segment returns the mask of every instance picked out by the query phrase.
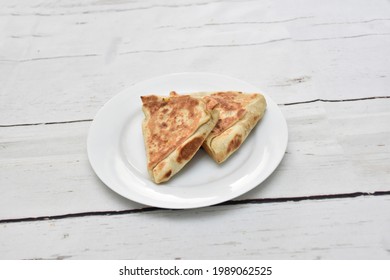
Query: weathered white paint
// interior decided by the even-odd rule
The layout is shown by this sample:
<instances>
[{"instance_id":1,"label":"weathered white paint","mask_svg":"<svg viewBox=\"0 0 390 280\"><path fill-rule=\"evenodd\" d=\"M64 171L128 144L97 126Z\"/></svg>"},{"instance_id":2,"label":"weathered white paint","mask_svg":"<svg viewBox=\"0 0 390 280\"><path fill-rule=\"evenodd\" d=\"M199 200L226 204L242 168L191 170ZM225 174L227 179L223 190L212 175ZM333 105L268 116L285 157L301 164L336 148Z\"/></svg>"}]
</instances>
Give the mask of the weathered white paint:
<instances>
[{"instance_id":1,"label":"weathered white paint","mask_svg":"<svg viewBox=\"0 0 390 280\"><path fill-rule=\"evenodd\" d=\"M162 3L158 1L90 1L86 3L73 2L65 4L61 2L48 3L38 0L4 3L0 13L0 106L0 124L49 122L92 118L100 107L122 89L138 81L173 72L196 71L214 72L233 76L251 82L272 96L277 102L282 103L318 98L333 99L388 95L388 86L390 77L388 47L390 43L390 4L384 0L366 1L327 1L325 6L322 1L307 0L296 3L284 0L274 1L171 1Z\"/></svg>"},{"instance_id":2,"label":"weathered white paint","mask_svg":"<svg viewBox=\"0 0 390 280\"><path fill-rule=\"evenodd\" d=\"M281 106L289 126L289 142L286 154L282 162L273 175L257 188L237 199L288 197L359 192L388 191L390 183L390 150L388 140L390 136L390 98L336 103L314 103L285 106ZM93 211L119 210L143 207L120 197L103 185L92 171L86 155L86 139L90 122L78 123L0 128L0 219L41 216Z\"/></svg>"},{"instance_id":3,"label":"weathered white paint","mask_svg":"<svg viewBox=\"0 0 390 280\"><path fill-rule=\"evenodd\" d=\"M167 210L114 216L84 217L57 220L8 224L0 224L1 259L39 258L52 259L208 259L384 259L390 259L390 216L390 197L383 197L366 197L312 201L290 202L250 205L222 206L185 211L171 211Z\"/></svg>"}]
</instances>

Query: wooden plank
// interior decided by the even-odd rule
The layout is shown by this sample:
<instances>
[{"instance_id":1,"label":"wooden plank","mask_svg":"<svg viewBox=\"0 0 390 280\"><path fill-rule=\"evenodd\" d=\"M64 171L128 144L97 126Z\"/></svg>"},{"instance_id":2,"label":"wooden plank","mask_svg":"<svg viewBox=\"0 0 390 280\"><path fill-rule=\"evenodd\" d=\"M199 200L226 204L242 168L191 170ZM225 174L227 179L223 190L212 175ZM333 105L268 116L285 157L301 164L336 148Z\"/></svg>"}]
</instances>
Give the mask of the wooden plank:
<instances>
[{"instance_id":1,"label":"wooden plank","mask_svg":"<svg viewBox=\"0 0 390 280\"><path fill-rule=\"evenodd\" d=\"M42 0L31 3L5 4L0 14L0 42L0 124L34 123L86 119L93 118L98 109L119 91L138 81L172 72L199 71L215 72L236 77L254 84L281 103L309 100L317 98L336 99L387 95L390 75L388 53L390 35L388 31L390 6L386 2L377 0L367 5L366 1L359 1L352 5L347 2L327 1L327 9L340 11L331 15L318 8L318 1L304 1L299 5L278 1L248 1L248 5L243 5L238 1L170 1L168 5L158 2L122 1L111 3L91 1L84 3L73 2L69 4L55 3L41 5ZM360 7L366 7L363 14Z\"/></svg>"},{"instance_id":2,"label":"wooden plank","mask_svg":"<svg viewBox=\"0 0 390 280\"><path fill-rule=\"evenodd\" d=\"M294 193L299 196L360 191L372 192L376 190L388 190L390 183L390 148L388 144L390 137L390 128L388 124L390 120L390 99L379 99L362 101L335 103L316 103L282 107L288 123L289 131L289 142L286 155L281 164L271 177L260 186L242 197L243 198L270 196L275 197L294 196Z\"/></svg>"},{"instance_id":3,"label":"wooden plank","mask_svg":"<svg viewBox=\"0 0 390 280\"><path fill-rule=\"evenodd\" d=\"M349 102L331 103L318 102L281 107L288 123L289 131L289 142L286 154L281 164L271 176L258 187L237 199L276 198L363 192L390 191L390 150L388 140L390 136L390 98ZM8 219L96 211L116 211L139 208L143 206L120 197L107 188L94 174L89 164L86 153L86 139L90 122L0 128L0 215L0 219Z\"/></svg>"},{"instance_id":4,"label":"wooden plank","mask_svg":"<svg viewBox=\"0 0 390 280\"><path fill-rule=\"evenodd\" d=\"M187 211L157 211L109 216L89 216L56 220L0 224L0 258L5 259L390 259L390 196L370 196L354 198L315 200L292 202L219 206Z\"/></svg>"}]
</instances>

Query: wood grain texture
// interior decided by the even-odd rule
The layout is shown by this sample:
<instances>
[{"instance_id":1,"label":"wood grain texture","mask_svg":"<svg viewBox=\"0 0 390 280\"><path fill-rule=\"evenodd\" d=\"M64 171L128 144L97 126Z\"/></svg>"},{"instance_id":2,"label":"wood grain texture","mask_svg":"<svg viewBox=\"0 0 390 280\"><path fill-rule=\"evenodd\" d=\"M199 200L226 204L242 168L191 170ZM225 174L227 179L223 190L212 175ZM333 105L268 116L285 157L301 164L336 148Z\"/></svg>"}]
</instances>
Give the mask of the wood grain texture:
<instances>
[{"instance_id":1,"label":"wood grain texture","mask_svg":"<svg viewBox=\"0 0 390 280\"><path fill-rule=\"evenodd\" d=\"M1 10L0 57L0 124L9 124L66 121L81 119L91 119L102 105L121 90L138 81L173 72L198 71L214 72L229 75L246 80L268 93L279 103L285 103L318 98L333 99L388 95L388 87L390 75L388 49L390 42L390 4L382 0L371 1L369 7L366 1L327 1L326 7L319 9L320 1L303 1L294 4L284 0L272 1L245 1L245 6L239 1L168 1L163 4L158 1L89 1L81 3L43 2L39 0L11 4L6 1Z\"/></svg>"},{"instance_id":2,"label":"wood grain texture","mask_svg":"<svg viewBox=\"0 0 390 280\"><path fill-rule=\"evenodd\" d=\"M271 176L258 187L237 199L293 197L361 192L390 191L390 150L388 140L390 136L390 98L358 101L334 103L315 102L281 107L288 123L289 131L289 142L286 154L281 164ZM129 209L137 209L143 206L120 197L107 188L92 171L86 155L86 140L90 123L85 121L75 123L0 128L0 210L0 219L57 215L72 213L96 211L117 211Z\"/></svg>"},{"instance_id":3,"label":"wood grain texture","mask_svg":"<svg viewBox=\"0 0 390 280\"><path fill-rule=\"evenodd\" d=\"M0 255L2 259L162 259L390 259L390 239L388 233L390 229L390 196L373 197L312 201L275 203L263 205L250 205L220 206L187 211L161 211L115 216L72 218L54 221L27 222L12 224L0 224L0 238L1 242Z\"/></svg>"}]
</instances>

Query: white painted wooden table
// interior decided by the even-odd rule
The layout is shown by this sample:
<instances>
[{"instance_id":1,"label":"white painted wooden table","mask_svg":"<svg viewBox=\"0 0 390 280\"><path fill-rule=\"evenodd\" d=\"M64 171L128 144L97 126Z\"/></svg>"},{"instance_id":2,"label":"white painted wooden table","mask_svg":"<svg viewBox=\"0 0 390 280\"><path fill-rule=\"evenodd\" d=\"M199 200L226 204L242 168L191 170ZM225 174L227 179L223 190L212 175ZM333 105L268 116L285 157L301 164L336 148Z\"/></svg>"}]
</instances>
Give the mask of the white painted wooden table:
<instances>
[{"instance_id":1,"label":"white painted wooden table","mask_svg":"<svg viewBox=\"0 0 390 280\"><path fill-rule=\"evenodd\" d=\"M183 1L91 0L50 1L40 0L1 0L0 10L0 259L310 259L390 259L390 3L384 0L270 1L187 0ZM169 73L199 71L219 73L245 80L261 88L278 103L288 123L290 139L284 159L272 176L254 190L228 203L194 210L164 210L152 208L124 199L103 185L91 169L86 154L86 139L91 122L99 108L121 90L141 80Z\"/></svg>"}]
</instances>

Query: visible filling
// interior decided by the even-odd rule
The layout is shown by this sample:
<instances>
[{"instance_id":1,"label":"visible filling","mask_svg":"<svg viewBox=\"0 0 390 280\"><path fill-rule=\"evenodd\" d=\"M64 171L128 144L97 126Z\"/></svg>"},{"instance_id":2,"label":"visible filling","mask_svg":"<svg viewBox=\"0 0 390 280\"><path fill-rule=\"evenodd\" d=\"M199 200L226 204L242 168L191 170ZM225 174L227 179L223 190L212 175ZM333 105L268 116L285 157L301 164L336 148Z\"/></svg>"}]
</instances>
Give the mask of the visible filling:
<instances>
[{"instance_id":1,"label":"visible filling","mask_svg":"<svg viewBox=\"0 0 390 280\"><path fill-rule=\"evenodd\" d=\"M178 156L177 159L178 163L180 163L184 160L189 160L195 153L200 147L204 140L204 138L202 137L196 137L189 142L184 145L180 151Z\"/></svg>"}]
</instances>

